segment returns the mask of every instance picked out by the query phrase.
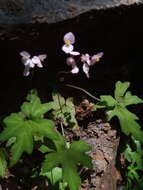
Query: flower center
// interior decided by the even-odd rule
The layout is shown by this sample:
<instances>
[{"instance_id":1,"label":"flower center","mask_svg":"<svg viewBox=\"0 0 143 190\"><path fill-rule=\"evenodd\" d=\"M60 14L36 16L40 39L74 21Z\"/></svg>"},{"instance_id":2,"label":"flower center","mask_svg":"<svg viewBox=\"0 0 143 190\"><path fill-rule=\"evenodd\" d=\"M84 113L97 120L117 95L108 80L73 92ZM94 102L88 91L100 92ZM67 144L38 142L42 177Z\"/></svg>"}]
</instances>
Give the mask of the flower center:
<instances>
[{"instance_id":1,"label":"flower center","mask_svg":"<svg viewBox=\"0 0 143 190\"><path fill-rule=\"evenodd\" d=\"M100 60L100 58L96 58L96 62L99 62Z\"/></svg>"},{"instance_id":2,"label":"flower center","mask_svg":"<svg viewBox=\"0 0 143 190\"><path fill-rule=\"evenodd\" d=\"M72 43L70 42L72 41L69 40L65 41L66 46L67 45L70 45Z\"/></svg>"}]
</instances>

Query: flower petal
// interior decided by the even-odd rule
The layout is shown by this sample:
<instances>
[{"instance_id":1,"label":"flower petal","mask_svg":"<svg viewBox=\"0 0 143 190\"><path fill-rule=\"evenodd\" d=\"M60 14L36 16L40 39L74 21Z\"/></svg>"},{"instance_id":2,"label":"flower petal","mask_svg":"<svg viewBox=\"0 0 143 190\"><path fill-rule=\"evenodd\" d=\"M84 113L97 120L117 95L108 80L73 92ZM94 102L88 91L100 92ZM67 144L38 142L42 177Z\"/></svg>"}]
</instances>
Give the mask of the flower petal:
<instances>
[{"instance_id":1,"label":"flower petal","mask_svg":"<svg viewBox=\"0 0 143 190\"><path fill-rule=\"evenodd\" d=\"M91 61L90 65L94 65L97 61L99 61L102 56L103 56L103 52L99 52L101 53L98 53L94 55L91 57Z\"/></svg>"},{"instance_id":2,"label":"flower petal","mask_svg":"<svg viewBox=\"0 0 143 190\"><path fill-rule=\"evenodd\" d=\"M41 62L41 61L38 56L34 56L32 59L32 62L38 66L38 67L42 68L43 66Z\"/></svg>"},{"instance_id":3,"label":"flower petal","mask_svg":"<svg viewBox=\"0 0 143 190\"><path fill-rule=\"evenodd\" d=\"M46 54L43 54L38 56L40 60L40 61L44 61L45 58L46 60L47 56Z\"/></svg>"},{"instance_id":4,"label":"flower petal","mask_svg":"<svg viewBox=\"0 0 143 190\"><path fill-rule=\"evenodd\" d=\"M28 66L32 68L35 66L30 58L28 59L22 59L23 64L26 66Z\"/></svg>"},{"instance_id":5,"label":"flower petal","mask_svg":"<svg viewBox=\"0 0 143 190\"><path fill-rule=\"evenodd\" d=\"M39 62L40 60L38 56L33 56L33 58L31 59L34 64L40 63Z\"/></svg>"},{"instance_id":6,"label":"flower petal","mask_svg":"<svg viewBox=\"0 0 143 190\"><path fill-rule=\"evenodd\" d=\"M28 59L27 62L27 66L28 64L30 68L34 68L35 64L33 63L32 59Z\"/></svg>"},{"instance_id":7,"label":"flower petal","mask_svg":"<svg viewBox=\"0 0 143 190\"><path fill-rule=\"evenodd\" d=\"M75 56L80 55L80 53L75 51L71 51L70 54Z\"/></svg>"},{"instance_id":8,"label":"flower petal","mask_svg":"<svg viewBox=\"0 0 143 190\"><path fill-rule=\"evenodd\" d=\"M75 74L79 72L79 68L75 65L71 71L71 73Z\"/></svg>"},{"instance_id":9,"label":"flower petal","mask_svg":"<svg viewBox=\"0 0 143 190\"><path fill-rule=\"evenodd\" d=\"M88 63L86 64L90 65L90 55L88 54L83 55L81 57L81 61L84 63Z\"/></svg>"},{"instance_id":10,"label":"flower petal","mask_svg":"<svg viewBox=\"0 0 143 190\"><path fill-rule=\"evenodd\" d=\"M62 46L62 50L67 54L71 53L72 52L74 48L73 45L69 44L69 45L66 44Z\"/></svg>"},{"instance_id":11,"label":"flower petal","mask_svg":"<svg viewBox=\"0 0 143 190\"><path fill-rule=\"evenodd\" d=\"M69 32L65 34L63 39L66 44L66 41L70 41L72 45L73 44L75 43L75 37L73 33L71 32Z\"/></svg>"},{"instance_id":12,"label":"flower petal","mask_svg":"<svg viewBox=\"0 0 143 190\"><path fill-rule=\"evenodd\" d=\"M29 65L26 65L24 69L23 75L26 76L28 76L30 73L30 69Z\"/></svg>"},{"instance_id":13,"label":"flower petal","mask_svg":"<svg viewBox=\"0 0 143 190\"><path fill-rule=\"evenodd\" d=\"M83 71L86 75L88 79L89 77L89 65L85 63L83 65Z\"/></svg>"},{"instance_id":14,"label":"flower petal","mask_svg":"<svg viewBox=\"0 0 143 190\"><path fill-rule=\"evenodd\" d=\"M31 55L27 52L26 51L22 51L21 53L20 51L20 55L23 57L28 58L26 59L30 58Z\"/></svg>"}]
</instances>

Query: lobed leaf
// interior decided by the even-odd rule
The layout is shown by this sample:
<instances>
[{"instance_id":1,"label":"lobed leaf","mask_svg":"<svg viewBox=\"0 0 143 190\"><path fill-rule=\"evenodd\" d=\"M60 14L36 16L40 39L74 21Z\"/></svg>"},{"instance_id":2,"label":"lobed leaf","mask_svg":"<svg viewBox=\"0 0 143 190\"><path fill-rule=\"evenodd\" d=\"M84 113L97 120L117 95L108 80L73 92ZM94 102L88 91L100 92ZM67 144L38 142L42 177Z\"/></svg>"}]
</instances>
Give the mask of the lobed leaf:
<instances>
[{"instance_id":1,"label":"lobed leaf","mask_svg":"<svg viewBox=\"0 0 143 190\"><path fill-rule=\"evenodd\" d=\"M129 82L123 82L123 83L119 81L117 83L116 81L115 88L115 92L114 93L115 99L119 99L117 98L120 97L124 96L125 93L128 88L129 88L130 84Z\"/></svg>"},{"instance_id":2,"label":"lobed leaf","mask_svg":"<svg viewBox=\"0 0 143 190\"><path fill-rule=\"evenodd\" d=\"M134 152L128 144L127 147L123 154L126 160L127 159L130 163L131 161L131 164L138 170L142 170L143 172L143 160L142 162L143 158L143 152L140 142L136 140L133 138L134 144L135 142L136 148Z\"/></svg>"},{"instance_id":3,"label":"lobed leaf","mask_svg":"<svg viewBox=\"0 0 143 190\"><path fill-rule=\"evenodd\" d=\"M135 138L143 143L143 131L141 130L141 126L135 121L139 118L136 115L127 110L127 109L120 106L117 107L113 110L107 112L108 118L108 122L112 117L116 116L118 117L123 134L124 132L126 135L130 135L130 134L134 136Z\"/></svg>"},{"instance_id":4,"label":"lobed leaf","mask_svg":"<svg viewBox=\"0 0 143 190\"><path fill-rule=\"evenodd\" d=\"M143 100L136 96L133 96L129 90L125 95L124 98L124 106L128 106L129 105L143 103Z\"/></svg>"},{"instance_id":5,"label":"lobed leaf","mask_svg":"<svg viewBox=\"0 0 143 190\"><path fill-rule=\"evenodd\" d=\"M71 190L78 190L81 184L81 180L77 172L77 166L76 168L77 163L80 163L86 166L91 168L92 167L91 158L85 154L85 152L90 150L90 147L85 142L81 140L82 141L74 142L72 143L69 149L65 149L61 151L58 151L54 153L48 153L50 154L46 155L46 158L42 166L41 173L50 171L53 168L59 166L57 165L61 165L63 170L63 182L67 182L70 189Z\"/></svg>"},{"instance_id":6,"label":"lobed leaf","mask_svg":"<svg viewBox=\"0 0 143 190\"><path fill-rule=\"evenodd\" d=\"M107 106L105 107L112 107L116 105L117 103L117 102L112 96L108 95L102 95L104 96L100 96L101 101Z\"/></svg>"},{"instance_id":7,"label":"lobed leaf","mask_svg":"<svg viewBox=\"0 0 143 190\"><path fill-rule=\"evenodd\" d=\"M27 102L24 102L21 107L21 111L27 116L25 117L32 118L39 118L43 117L44 114L49 111L53 108L53 104L51 103L43 103L45 104L41 103L41 102L40 98L37 95L37 90L36 92L34 91L30 91L30 92L27 97Z\"/></svg>"},{"instance_id":8,"label":"lobed leaf","mask_svg":"<svg viewBox=\"0 0 143 190\"><path fill-rule=\"evenodd\" d=\"M126 106L134 104L143 103L143 100L136 96L133 96L130 91L126 92L130 84L129 82L125 82L123 83L119 81L116 84L115 90L114 95L115 93L115 98L114 98L111 96L100 96L101 100L101 102L99 105L99 106L108 108L107 114L108 118L108 121L112 119L115 115L119 119L120 125L123 133L124 133L127 135L133 135L136 139L141 141L143 144L143 131L141 130L141 126L137 123L138 117L127 109ZM97 107L95 108L98 108L98 104Z\"/></svg>"},{"instance_id":9,"label":"lobed leaf","mask_svg":"<svg viewBox=\"0 0 143 190\"><path fill-rule=\"evenodd\" d=\"M10 164L10 166L12 166L17 163L17 162L23 153L24 152L31 154L33 150L33 139L34 135L38 134L47 137L53 141L57 149L62 149L65 145L65 141L63 137L56 131L54 127L54 123L50 120L43 119L27 120L22 118L21 115L17 114L12 114L3 120L6 126L0 135L0 141L4 141L8 140L13 137L16 137L16 139L13 143L11 147L12 157Z\"/></svg>"},{"instance_id":10,"label":"lobed leaf","mask_svg":"<svg viewBox=\"0 0 143 190\"><path fill-rule=\"evenodd\" d=\"M66 100L58 93L54 93L53 96L53 100L55 101L51 102L49 102L53 105L53 109L52 114L55 120L57 120L57 119L61 121L66 126L70 126L72 128L77 128L78 126L77 121L75 117L76 113L75 111L75 107L73 103L73 99L71 98L67 98Z\"/></svg>"}]
</instances>

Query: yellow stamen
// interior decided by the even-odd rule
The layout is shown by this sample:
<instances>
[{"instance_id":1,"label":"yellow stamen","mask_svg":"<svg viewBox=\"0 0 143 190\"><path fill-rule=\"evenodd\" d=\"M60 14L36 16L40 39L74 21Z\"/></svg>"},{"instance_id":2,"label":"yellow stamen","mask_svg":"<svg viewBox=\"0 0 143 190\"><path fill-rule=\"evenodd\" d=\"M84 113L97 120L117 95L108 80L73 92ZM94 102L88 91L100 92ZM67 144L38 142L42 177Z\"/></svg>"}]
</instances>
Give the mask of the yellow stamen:
<instances>
[{"instance_id":1,"label":"yellow stamen","mask_svg":"<svg viewBox=\"0 0 143 190\"><path fill-rule=\"evenodd\" d=\"M69 40L65 41L66 46L67 45L70 45L72 43L70 42L72 41Z\"/></svg>"},{"instance_id":2,"label":"yellow stamen","mask_svg":"<svg viewBox=\"0 0 143 190\"><path fill-rule=\"evenodd\" d=\"M100 60L100 58L96 58L96 62L99 62Z\"/></svg>"}]
</instances>

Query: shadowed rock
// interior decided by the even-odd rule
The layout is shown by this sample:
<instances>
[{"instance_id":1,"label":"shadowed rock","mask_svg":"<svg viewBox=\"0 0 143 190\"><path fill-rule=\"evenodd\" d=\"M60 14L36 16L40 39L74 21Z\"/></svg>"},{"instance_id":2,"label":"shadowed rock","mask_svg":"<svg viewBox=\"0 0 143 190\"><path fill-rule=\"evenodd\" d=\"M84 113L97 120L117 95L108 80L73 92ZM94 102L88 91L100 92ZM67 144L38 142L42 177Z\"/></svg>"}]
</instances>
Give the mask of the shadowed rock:
<instances>
[{"instance_id":1,"label":"shadowed rock","mask_svg":"<svg viewBox=\"0 0 143 190\"><path fill-rule=\"evenodd\" d=\"M116 7L122 5L127 5L143 3L143 0L87 0L35 0L1 0L0 3L0 24L25 24L38 23L36 22L43 23L53 23L65 20L79 15L82 13L87 12L91 10L108 9L106 8Z\"/></svg>"}]
</instances>

